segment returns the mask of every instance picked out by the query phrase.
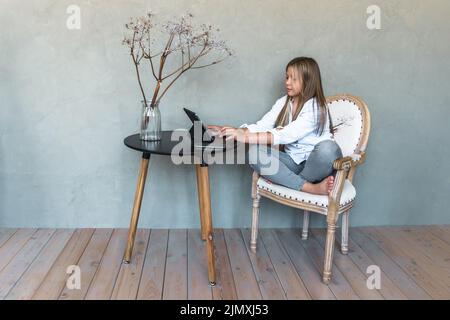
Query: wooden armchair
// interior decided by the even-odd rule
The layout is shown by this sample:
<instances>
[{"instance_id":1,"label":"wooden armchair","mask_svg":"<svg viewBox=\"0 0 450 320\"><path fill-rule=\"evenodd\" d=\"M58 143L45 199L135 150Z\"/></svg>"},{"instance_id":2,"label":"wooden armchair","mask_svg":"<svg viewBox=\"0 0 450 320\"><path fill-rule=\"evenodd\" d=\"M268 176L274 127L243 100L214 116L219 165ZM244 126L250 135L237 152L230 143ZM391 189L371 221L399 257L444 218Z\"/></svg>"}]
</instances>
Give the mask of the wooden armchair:
<instances>
[{"instance_id":1,"label":"wooden armchair","mask_svg":"<svg viewBox=\"0 0 450 320\"><path fill-rule=\"evenodd\" d=\"M349 211L355 201L356 191L352 183L356 167L364 162L366 149L370 130L370 114L364 101L357 97L350 95L337 95L326 98L335 131L334 136L343 153L343 158L334 161L334 167L337 171L333 190L329 196L311 194L287 188L273 183L259 176L257 172L253 172L252 187L253 209L250 247L252 251L256 252L258 229L259 203L262 196L285 205L304 210L302 239L306 240L308 236L309 214L313 212L325 215L327 220L327 231L323 272L323 282L328 285L331 279L332 260L334 247L336 226L338 218L342 213L342 230L341 253L348 254Z\"/></svg>"}]
</instances>

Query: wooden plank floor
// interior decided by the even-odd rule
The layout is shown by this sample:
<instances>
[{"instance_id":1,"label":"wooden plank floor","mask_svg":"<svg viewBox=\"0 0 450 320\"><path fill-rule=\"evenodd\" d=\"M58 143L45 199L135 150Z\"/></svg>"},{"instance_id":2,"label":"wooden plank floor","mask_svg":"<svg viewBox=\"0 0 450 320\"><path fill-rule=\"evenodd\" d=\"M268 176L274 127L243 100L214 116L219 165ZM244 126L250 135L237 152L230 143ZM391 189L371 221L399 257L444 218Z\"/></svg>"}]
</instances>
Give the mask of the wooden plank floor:
<instances>
[{"instance_id":1,"label":"wooden plank floor","mask_svg":"<svg viewBox=\"0 0 450 320\"><path fill-rule=\"evenodd\" d=\"M249 250L250 231L246 229L215 229L217 285L211 288L208 283L205 244L200 238L200 230L160 230L138 229L132 263L121 264L128 230L120 229L0 229L0 299L194 299L198 300L221 299L450 299L450 225L435 226L350 228L349 255L342 255L339 250L340 246L339 231L336 240L332 281L328 287L321 282L326 229L311 229L309 239L301 240L301 231L297 229L261 229L256 255ZM372 265L379 266L381 273L381 289L367 289L367 267ZM80 289L69 289L66 284L70 276L66 269L72 265L79 266L81 271Z\"/></svg>"}]
</instances>

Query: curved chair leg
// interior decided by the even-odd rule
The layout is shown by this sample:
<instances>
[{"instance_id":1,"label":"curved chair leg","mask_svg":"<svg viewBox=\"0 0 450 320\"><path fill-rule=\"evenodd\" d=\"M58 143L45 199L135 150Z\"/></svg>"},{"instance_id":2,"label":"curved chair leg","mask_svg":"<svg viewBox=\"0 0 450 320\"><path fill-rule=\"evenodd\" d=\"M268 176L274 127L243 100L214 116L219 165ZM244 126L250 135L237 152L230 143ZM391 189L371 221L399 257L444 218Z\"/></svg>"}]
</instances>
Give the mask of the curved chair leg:
<instances>
[{"instance_id":1,"label":"curved chair leg","mask_svg":"<svg viewBox=\"0 0 450 320\"><path fill-rule=\"evenodd\" d=\"M333 259L333 255L335 238L335 234L336 226L335 222L328 222L327 234L326 238L325 251L324 264L323 277L323 281L325 284L329 284L331 280L331 272Z\"/></svg>"},{"instance_id":2,"label":"curved chair leg","mask_svg":"<svg viewBox=\"0 0 450 320\"><path fill-rule=\"evenodd\" d=\"M310 213L309 211L304 210L303 221L302 239L303 240L307 240L308 238L309 221Z\"/></svg>"},{"instance_id":3,"label":"curved chair leg","mask_svg":"<svg viewBox=\"0 0 450 320\"><path fill-rule=\"evenodd\" d=\"M330 203L328 208L327 217L327 231L325 247L324 265L323 274L323 282L328 285L331 280L333 260L335 237L336 226L338 215L338 206L334 200L333 201L330 196Z\"/></svg>"},{"instance_id":4,"label":"curved chair leg","mask_svg":"<svg viewBox=\"0 0 450 320\"><path fill-rule=\"evenodd\" d=\"M258 229L259 209L260 197L261 197L257 189L256 192L254 199L253 197L253 201L252 222L251 231L251 235L250 248L252 252L256 253L257 241L258 233Z\"/></svg>"},{"instance_id":5,"label":"curved chair leg","mask_svg":"<svg viewBox=\"0 0 450 320\"><path fill-rule=\"evenodd\" d=\"M348 253L348 244L349 224L349 210L347 210L347 211L343 213L342 218L341 240L341 253L345 255Z\"/></svg>"},{"instance_id":6,"label":"curved chair leg","mask_svg":"<svg viewBox=\"0 0 450 320\"><path fill-rule=\"evenodd\" d=\"M252 252L256 252L257 241L258 231L258 223L259 207L259 203L260 197L257 186L257 182L259 178L259 176L258 172L254 171L252 175L252 181L251 196L253 200L252 220L251 235L250 248Z\"/></svg>"}]
</instances>

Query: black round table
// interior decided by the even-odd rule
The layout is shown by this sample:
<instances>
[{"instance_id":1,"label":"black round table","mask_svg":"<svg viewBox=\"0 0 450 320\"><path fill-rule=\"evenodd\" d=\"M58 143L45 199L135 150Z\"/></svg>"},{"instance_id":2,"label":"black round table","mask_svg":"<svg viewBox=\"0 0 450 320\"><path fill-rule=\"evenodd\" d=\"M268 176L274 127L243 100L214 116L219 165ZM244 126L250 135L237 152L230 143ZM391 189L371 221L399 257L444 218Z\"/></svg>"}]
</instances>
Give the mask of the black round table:
<instances>
[{"instance_id":1,"label":"black round table","mask_svg":"<svg viewBox=\"0 0 450 320\"><path fill-rule=\"evenodd\" d=\"M150 154L171 155L172 151L177 144L179 144L179 141L172 140L172 135L175 131L162 131L161 140L155 141L147 141L141 140L139 134L130 135L124 139L124 144L128 147L135 150ZM181 136L189 137L189 132L187 131L178 130Z\"/></svg>"},{"instance_id":2,"label":"black round table","mask_svg":"<svg viewBox=\"0 0 450 320\"><path fill-rule=\"evenodd\" d=\"M142 152L142 156L141 163L134 201L126 249L124 256L124 263L129 263L131 259L141 206L150 157L151 154L155 154L171 156L174 149L181 141L172 139L172 135L175 131L163 131L161 140L157 141L145 141L141 140L139 134L130 135L124 139L124 144L131 149ZM206 246L208 266L208 278L211 285L214 286L216 281L215 262L211 206L208 165L203 157L202 147L192 148L185 148L177 154L185 156L190 155L195 156L200 155L200 161L192 162L196 166L197 186L201 227L201 236L202 240L206 241ZM182 138L184 134L189 135L189 131L178 131L178 136ZM226 147L217 150L226 151Z\"/></svg>"}]
</instances>

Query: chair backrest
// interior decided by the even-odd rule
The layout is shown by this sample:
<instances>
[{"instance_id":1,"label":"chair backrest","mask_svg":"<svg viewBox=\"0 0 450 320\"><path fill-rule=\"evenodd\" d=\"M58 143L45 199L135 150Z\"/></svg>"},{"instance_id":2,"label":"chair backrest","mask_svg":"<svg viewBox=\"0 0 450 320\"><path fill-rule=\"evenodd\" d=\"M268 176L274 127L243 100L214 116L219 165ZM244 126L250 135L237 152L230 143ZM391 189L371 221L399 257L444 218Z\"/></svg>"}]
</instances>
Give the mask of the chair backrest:
<instances>
[{"instance_id":1,"label":"chair backrest","mask_svg":"<svg viewBox=\"0 0 450 320\"><path fill-rule=\"evenodd\" d=\"M370 113L364 101L358 97L346 94L332 96L327 98L327 102L333 125L335 129L334 138L341 148L344 156L349 156L360 151L365 151L370 133Z\"/></svg>"}]
</instances>

